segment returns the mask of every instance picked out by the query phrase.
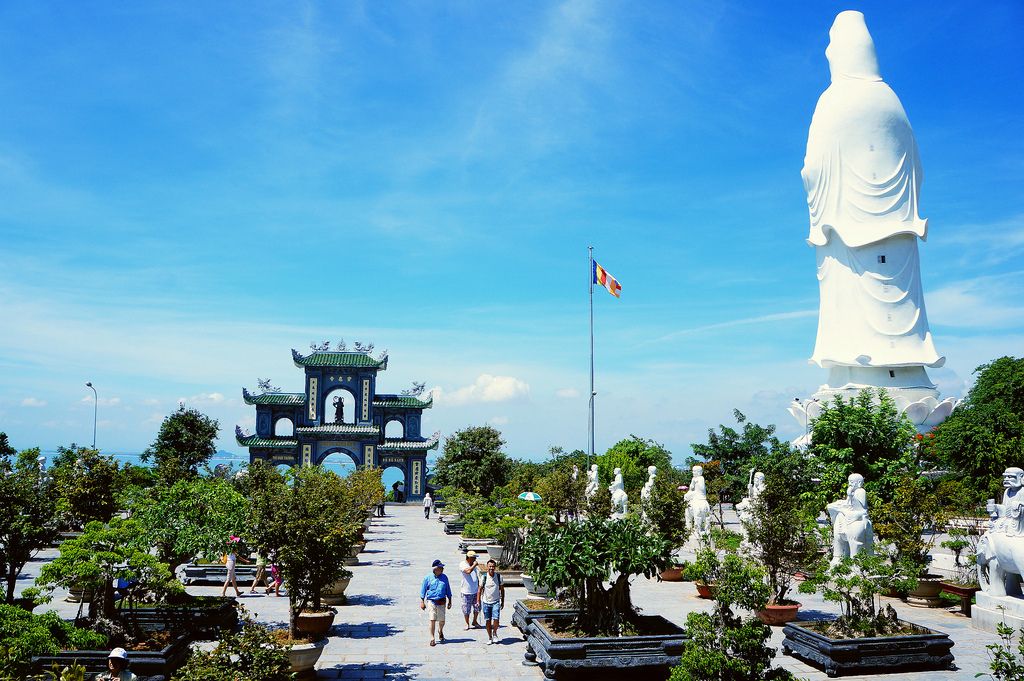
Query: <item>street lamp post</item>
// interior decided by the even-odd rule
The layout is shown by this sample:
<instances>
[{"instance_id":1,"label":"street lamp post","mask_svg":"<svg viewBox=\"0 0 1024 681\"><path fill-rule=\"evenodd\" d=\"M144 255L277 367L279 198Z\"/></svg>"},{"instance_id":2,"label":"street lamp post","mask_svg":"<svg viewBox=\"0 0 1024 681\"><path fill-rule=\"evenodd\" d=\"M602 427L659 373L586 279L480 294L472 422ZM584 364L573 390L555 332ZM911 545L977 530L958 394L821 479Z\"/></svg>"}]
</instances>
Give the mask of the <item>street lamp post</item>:
<instances>
[{"instance_id":1,"label":"street lamp post","mask_svg":"<svg viewBox=\"0 0 1024 681\"><path fill-rule=\"evenodd\" d=\"M86 386L92 389L94 393L94 426L92 448L95 449L96 445L96 432L98 409L98 394L95 388L91 382L87 382Z\"/></svg>"}]
</instances>

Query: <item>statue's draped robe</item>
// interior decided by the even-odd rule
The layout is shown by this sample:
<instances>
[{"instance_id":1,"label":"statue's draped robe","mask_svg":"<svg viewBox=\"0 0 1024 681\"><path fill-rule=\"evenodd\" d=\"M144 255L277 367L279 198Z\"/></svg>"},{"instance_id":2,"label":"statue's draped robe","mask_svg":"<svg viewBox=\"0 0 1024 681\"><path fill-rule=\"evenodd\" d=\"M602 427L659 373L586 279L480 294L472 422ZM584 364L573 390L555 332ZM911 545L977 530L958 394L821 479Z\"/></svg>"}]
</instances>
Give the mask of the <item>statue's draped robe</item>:
<instances>
[{"instance_id":1,"label":"statue's draped robe","mask_svg":"<svg viewBox=\"0 0 1024 681\"><path fill-rule=\"evenodd\" d=\"M802 174L811 218L808 242L816 248L820 294L819 326L812 361L823 367L850 366L856 367L941 366L945 359L935 351L926 316L920 274L917 240L927 238L927 220L918 216L918 197L922 174L916 141L905 112L896 94L879 76L873 44L859 12L843 12L836 19L827 51L833 82L820 97L812 119Z\"/></svg>"}]
</instances>

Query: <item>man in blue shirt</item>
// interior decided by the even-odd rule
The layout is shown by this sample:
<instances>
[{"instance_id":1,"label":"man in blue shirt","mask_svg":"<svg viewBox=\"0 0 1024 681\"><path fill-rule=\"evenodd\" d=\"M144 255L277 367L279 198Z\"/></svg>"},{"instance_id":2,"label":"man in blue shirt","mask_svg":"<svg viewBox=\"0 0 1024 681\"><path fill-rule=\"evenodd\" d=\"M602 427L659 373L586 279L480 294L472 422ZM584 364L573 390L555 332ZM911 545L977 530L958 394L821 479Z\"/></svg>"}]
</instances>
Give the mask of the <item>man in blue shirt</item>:
<instances>
[{"instance_id":1,"label":"man in blue shirt","mask_svg":"<svg viewBox=\"0 0 1024 681\"><path fill-rule=\"evenodd\" d=\"M432 573L424 578L421 588L421 610L427 610L430 623L430 631L431 637L429 645L434 646L435 621L437 624L437 631L440 642L445 642L443 631L445 620L445 610L452 608L452 594L447 576L443 573L444 565L440 560L435 559L432 564Z\"/></svg>"}]
</instances>

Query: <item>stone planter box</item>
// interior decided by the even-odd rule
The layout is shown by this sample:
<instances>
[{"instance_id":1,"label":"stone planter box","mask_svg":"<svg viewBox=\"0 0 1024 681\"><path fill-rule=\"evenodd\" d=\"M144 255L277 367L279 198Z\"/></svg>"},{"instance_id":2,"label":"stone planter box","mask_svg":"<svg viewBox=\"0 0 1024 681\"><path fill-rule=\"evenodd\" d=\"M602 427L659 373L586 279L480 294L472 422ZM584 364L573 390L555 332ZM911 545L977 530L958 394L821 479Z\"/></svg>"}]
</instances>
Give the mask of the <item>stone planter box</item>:
<instances>
[{"instance_id":1,"label":"stone planter box","mask_svg":"<svg viewBox=\"0 0 1024 681\"><path fill-rule=\"evenodd\" d=\"M227 577L227 568L222 564L193 564L185 565L185 584L212 583L222 585ZM255 565L248 565L237 563L235 571L238 584L246 583L251 584L255 576L257 569Z\"/></svg>"},{"instance_id":2,"label":"stone planter box","mask_svg":"<svg viewBox=\"0 0 1024 681\"><path fill-rule=\"evenodd\" d=\"M961 601L961 613L967 617L971 617L972 600L975 595L980 589L978 585L968 586L947 582L942 582L942 591L959 597Z\"/></svg>"},{"instance_id":3,"label":"stone planter box","mask_svg":"<svg viewBox=\"0 0 1024 681\"><path fill-rule=\"evenodd\" d=\"M553 634L549 625L572 615L550 615L544 619L534 619L528 624L526 662L541 665L546 679L593 678L607 679L628 678L632 681L651 679L663 680L668 677L671 667L678 666L686 637L682 628L659 616L640 616L639 625L651 633L639 636L596 638L563 638Z\"/></svg>"},{"instance_id":4,"label":"stone planter box","mask_svg":"<svg viewBox=\"0 0 1024 681\"><path fill-rule=\"evenodd\" d=\"M129 669L139 677L162 676L169 679L186 661L190 653L188 643L191 636L186 633L179 636L169 645L159 651L128 651L129 661ZM32 665L33 671L40 674L51 669L54 664L63 667L77 664L86 668L86 679L106 670L109 650L95 650L65 651L58 654L32 657Z\"/></svg>"},{"instance_id":5,"label":"stone planter box","mask_svg":"<svg viewBox=\"0 0 1024 681\"><path fill-rule=\"evenodd\" d=\"M92 601L94 594L93 590L75 586L72 586L69 590L67 595L64 600L68 602L76 603L81 602L89 603Z\"/></svg>"},{"instance_id":6,"label":"stone planter box","mask_svg":"<svg viewBox=\"0 0 1024 681\"><path fill-rule=\"evenodd\" d=\"M534 579L529 575L523 572L522 577L522 581L523 585L527 590L530 595L543 596L548 596L549 590L546 586L544 587L538 586Z\"/></svg>"},{"instance_id":7,"label":"stone planter box","mask_svg":"<svg viewBox=\"0 0 1024 681\"><path fill-rule=\"evenodd\" d=\"M679 582L684 581L683 576L685 566L676 565L668 568L660 573L659 575L662 581L675 582Z\"/></svg>"},{"instance_id":8,"label":"stone planter box","mask_svg":"<svg viewBox=\"0 0 1024 681\"><path fill-rule=\"evenodd\" d=\"M344 593L351 580L351 577L344 577L337 581L322 594L322 601L328 605L342 605L347 603L347 598Z\"/></svg>"},{"instance_id":9,"label":"stone planter box","mask_svg":"<svg viewBox=\"0 0 1024 681\"><path fill-rule=\"evenodd\" d=\"M461 534L465 527L466 522L460 521L444 521L444 530L445 534L453 535L454 534Z\"/></svg>"},{"instance_id":10,"label":"stone planter box","mask_svg":"<svg viewBox=\"0 0 1024 681\"><path fill-rule=\"evenodd\" d=\"M530 609L528 600L517 600L514 605L512 619L512 624L521 631L525 640L528 624L535 619L561 615L571 615L575 614L575 610L558 608L542 609Z\"/></svg>"},{"instance_id":11,"label":"stone planter box","mask_svg":"<svg viewBox=\"0 0 1024 681\"><path fill-rule=\"evenodd\" d=\"M831 639L805 625L810 623L793 622L784 627L783 653L800 659L811 665L824 670L830 678L849 673L888 673L918 670L941 670L950 669L954 659L950 651L954 644L947 634L920 627L922 633L913 635L851 639Z\"/></svg>"},{"instance_id":12,"label":"stone planter box","mask_svg":"<svg viewBox=\"0 0 1024 681\"><path fill-rule=\"evenodd\" d=\"M504 556L504 547L502 544L490 543L484 546L484 551L487 552L489 559L493 559L497 561L499 565L502 563Z\"/></svg>"},{"instance_id":13,"label":"stone planter box","mask_svg":"<svg viewBox=\"0 0 1024 681\"><path fill-rule=\"evenodd\" d=\"M501 575L504 586L509 587L520 587L524 586L523 573L521 569L513 569L500 569L496 571Z\"/></svg>"},{"instance_id":14,"label":"stone planter box","mask_svg":"<svg viewBox=\"0 0 1024 681\"><path fill-rule=\"evenodd\" d=\"M470 550L472 550L478 553L487 552L486 546L493 543L496 541L492 538L464 538L459 544L460 552L465 553Z\"/></svg>"},{"instance_id":15,"label":"stone planter box","mask_svg":"<svg viewBox=\"0 0 1024 681\"><path fill-rule=\"evenodd\" d=\"M145 630L169 630L186 632L192 640L217 637L221 631L234 629L238 623L238 613L235 597L210 597L198 603L139 607L122 609L121 615L125 622Z\"/></svg>"},{"instance_id":16,"label":"stone planter box","mask_svg":"<svg viewBox=\"0 0 1024 681\"><path fill-rule=\"evenodd\" d=\"M313 643L295 644L289 648L288 653L291 665L291 670L295 675L295 679L316 679L315 666L327 644L327 638Z\"/></svg>"},{"instance_id":17,"label":"stone planter box","mask_svg":"<svg viewBox=\"0 0 1024 681\"><path fill-rule=\"evenodd\" d=\"M940 597L942 590L942 578L940 575L929 574L918 577L918 587L907 594L907 604L914 607L940 607L943 603Z\"/></svg>"}]
</instances>

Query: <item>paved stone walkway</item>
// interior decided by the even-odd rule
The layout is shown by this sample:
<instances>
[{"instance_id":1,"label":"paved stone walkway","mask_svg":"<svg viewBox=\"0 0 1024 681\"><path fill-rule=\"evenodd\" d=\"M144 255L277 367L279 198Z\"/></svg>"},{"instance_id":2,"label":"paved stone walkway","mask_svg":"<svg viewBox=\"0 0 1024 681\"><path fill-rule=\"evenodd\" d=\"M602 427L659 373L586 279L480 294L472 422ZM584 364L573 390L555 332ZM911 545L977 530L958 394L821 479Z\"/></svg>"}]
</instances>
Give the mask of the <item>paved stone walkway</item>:
<instances>
[{"instance_id":1,"label":"paved stone walkway","mask_svg":"<svg viewBox=\"0 0 1024 681\"><path fill-rule=\"evenodd\" d=\"M317 668L321 679L417 679L422 681L479 678L495 680L520 679L543 680L543 675L537 668L521 666L525 645L518 631L509 624L513 603L527 596L524 588L507 588L506 606L502 614L501 645L487 646L484 629L466 631L457 602L449 613L446 633L450 642L430 649L426 614L419 610L419 586L435 557L443 560L457 596L458 587L459 537L444 535L442 525L433 518L425 520L419 506L388 505L386 518L376 518L366 535L368 543L348 588L349 605L339 606L335 626ZM897 679L911 681L942 681L974 678L976 673L989 671L986 645L997 641L995 636L971 629L970 620L947 610L912 608L895 599L882 599L894 605L904 619L949 633L954 642L957 670L919 673L842 677L849 679ZM659 582L640 578L633 580L633 601L647 613L660 614L681 625L688 612L710 608L709 602L697 598L694 584ZM284 624L287 619L287 598L250 594L244 585L241 602L262 622ZM801 596L803 618L824 618L837 612L837 607L814 596ZM780 654L774 662L793 671L798 677L818 681L828 678L823 672ZM29 565L18 586L29 586L43 562L57 554L49 550ZM62 602L63 593L58 592L52 604L38 610L55 609L64 617L72 617L78 605ZM220 594L220 586L191 586L187 589L194 594ZM773 643L781 650L781 629L774 630Z\"/></svg>"}]
</instances>

